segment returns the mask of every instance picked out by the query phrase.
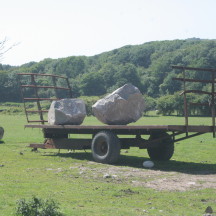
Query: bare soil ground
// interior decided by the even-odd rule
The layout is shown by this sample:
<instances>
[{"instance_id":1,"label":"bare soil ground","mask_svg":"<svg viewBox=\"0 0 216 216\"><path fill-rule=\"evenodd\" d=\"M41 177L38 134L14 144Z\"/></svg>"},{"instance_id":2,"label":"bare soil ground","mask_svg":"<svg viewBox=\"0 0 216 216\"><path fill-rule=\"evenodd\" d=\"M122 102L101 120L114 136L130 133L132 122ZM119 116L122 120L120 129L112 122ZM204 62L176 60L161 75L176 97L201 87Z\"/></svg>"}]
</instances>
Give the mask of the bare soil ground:
<instances>
[{"instance_id":1,"label":"bare soil ground","mask_svg":"<svg viewBox=\"0 0 216 216\"><path fill-rule=\"evenodd\" d=\"M97 166L95 167L90 165L94 165L95 162L90 161L86 163L90 166L81 165L83 166L78 165L78 164L70 168L77 168L80 175L87 178L94 178L100 180L112 181L116 181L116 183L126 182L134 186L141 186L151 188L162 191L164 190L169 191L184 191L197 189L212 188L216 189L216 174L208 173L208 171L203 171L187 174L189 173L184 173L173 171L164 171L151 169L139 168L123 167L108 165L104 165L102 168Z\"/></svg>"}]
</instances>

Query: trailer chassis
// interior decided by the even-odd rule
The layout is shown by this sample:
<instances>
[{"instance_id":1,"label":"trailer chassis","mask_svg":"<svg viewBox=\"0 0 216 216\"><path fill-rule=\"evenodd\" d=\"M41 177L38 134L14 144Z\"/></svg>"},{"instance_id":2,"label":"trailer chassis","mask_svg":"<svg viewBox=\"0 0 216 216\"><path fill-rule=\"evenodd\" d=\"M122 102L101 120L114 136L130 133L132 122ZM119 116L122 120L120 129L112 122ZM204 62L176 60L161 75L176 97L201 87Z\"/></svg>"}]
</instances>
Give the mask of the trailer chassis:
<instances>
[{"instance_id":1,"label":"trailer chassis","mask_svg":"<svg viewBox=\"0 0 216 216\"><path fill-rule=\"evenodd\" d=\"M184 105L185 125L144 125L138 126L134 125L130 126L120 125L102 125L98 126L76 125L49 125L45 124L46 120L44 120L43 113L47 112L47 110L43 110L40 104L41 100L58 100L58 90L65 90L69 92L69 97L72 97L71 90L68 79L57 75L37 74L27 73L29 74L18 74L21 76L31 76L31 85L23 85L20 80L21 94L23 99L26 116L28 123L39 122L42 124L25 125L26 128L38 128L42 130L45 139L44 143L40 144L33 143L28 146L32 148L53 149L84 150L91 149L94 160L101 163L116 163L119 157L121 149L128 149L131 147L137 147L140 149L147 149L149 155L152 160L169 160L172 156L174 152L174 143L207 133L213 133L213 137L215 137L215 88L215 75L216 69L193 68L178 66L173 66L173 69L179 69L183 70L183 78L174 78L175 80L184 81L184 90L182 94L184 97ZM190 93L207 94L211 96L211 101L208 105L210 106L212 115L212 126L193 125L189 125L188 120L188 106L186 98L186 94ZM212 73L212 80L203 80L187 79L185 76L185 70L192 70L207 71ZM206 92L195 90L187 90L185 83L188 82L194 82L209 83L212 85L211 92ZM53 88L56 94L56 98L39 98L38 88ZM53 84L52 86L38 86L35 78L39 76L47 76L52 78ZM24 88L33 88L36 96L32 98L26 98L24 95ZM26 108L25 101L36 101L38 109L33 111ZM56 83L57 78L65 79L68 87L58 87ZM29 120L29 113L35 112L39 114L40 120ZM91 136L90 138L73 138L73 136L78 134L87 134ZM201 104L193 104L197 106Z\"/></svg>"}]
</instances>

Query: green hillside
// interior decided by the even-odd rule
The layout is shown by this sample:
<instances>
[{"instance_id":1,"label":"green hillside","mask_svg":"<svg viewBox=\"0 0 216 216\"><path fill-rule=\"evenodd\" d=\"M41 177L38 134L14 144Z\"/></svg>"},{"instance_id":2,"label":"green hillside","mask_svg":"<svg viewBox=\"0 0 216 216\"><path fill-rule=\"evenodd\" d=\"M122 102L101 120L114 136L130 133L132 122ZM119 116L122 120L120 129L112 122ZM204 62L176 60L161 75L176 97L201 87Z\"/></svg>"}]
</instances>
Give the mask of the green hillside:
<instances>
[{"instance_id":1,"label":"green hillside","mask_svg":"<svg viewBox=\"0 0 216 216\"><path fill-rule=\"evenodd\" d=\"M152 98L157 98L166 97L175 93L181 90L181 83L172 80L172 77L181 76L181 70L172 70L171 65L178 65L209 68L216 68L216 40L206 40L193 38L185 40L161 41L150 42L139 45L127 46L97 55L89 57L83 56L73 56L65 58L55 59L45 59L39 63L33 62L16 67L12 67L8 65L0 65L0 91L1 93L0 102L9 101L20 101L20 97L18 87L16 73L21 72L42 73L57 74L67 76L70 80L75 97L82 96L98 96L103 95L129 82L138 87L142 93ZM200 72L193 72L187 75L191 78L208 78L209 74ZM206 89L209 87L198 84L190 84L190 88Z\"/></svg>"}]
</instances>

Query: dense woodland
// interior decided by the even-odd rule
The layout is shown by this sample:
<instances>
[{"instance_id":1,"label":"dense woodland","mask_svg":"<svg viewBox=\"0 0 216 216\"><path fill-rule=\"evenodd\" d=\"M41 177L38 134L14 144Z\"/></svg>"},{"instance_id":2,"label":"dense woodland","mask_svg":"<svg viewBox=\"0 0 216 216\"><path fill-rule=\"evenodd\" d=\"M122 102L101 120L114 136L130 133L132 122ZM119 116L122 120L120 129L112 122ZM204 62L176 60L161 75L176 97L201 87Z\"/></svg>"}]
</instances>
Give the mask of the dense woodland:
<instances>
[{"instance_id":1,"label":"dense woodland","mask_svg":"<svg viewBox=\"0 0 216 216\"><path fill-rule=\"evenodd\" d=\"M121 48L90 57L82 56L73 56L65 58L55 59L45 59L40 62L31 62L17 67L13 67L9 65L0 65L0 102L21 102L19 87L17 80L17 73L42 73L62 75L69 78L73 91L74 97L87 96L102 96L129 82L138 87L144 96L147 102L146 110L157 109L163 114L169 114L176 113L181 115L183 111L182 105L183 97L178 95L182 88L182 83L178 81L173 81L172 77L182 77L182 71L170 68L174 65L209 68L216 68L216 40L207 40L192 38L193 39L166 41L158 41L145 43L141 45L125 46ZM187 71L187 77L197 79L205 78L206 79L210 78L210 73L206 72ZM196 102L205 102L209 100L208 96L204 95L196 95L190 94L189 99ZM192 89L209 90L210 86L197 83L189 83L187 88ZM203 107L196 108L191 107L191 114L208 114L207 108ZM48 90L43 90L42 95L49 97L53 94ZM42 79L37 82L49 82L48 80ZM58 85L62 85L60 82Z\"/></svg>"}]
</instances>

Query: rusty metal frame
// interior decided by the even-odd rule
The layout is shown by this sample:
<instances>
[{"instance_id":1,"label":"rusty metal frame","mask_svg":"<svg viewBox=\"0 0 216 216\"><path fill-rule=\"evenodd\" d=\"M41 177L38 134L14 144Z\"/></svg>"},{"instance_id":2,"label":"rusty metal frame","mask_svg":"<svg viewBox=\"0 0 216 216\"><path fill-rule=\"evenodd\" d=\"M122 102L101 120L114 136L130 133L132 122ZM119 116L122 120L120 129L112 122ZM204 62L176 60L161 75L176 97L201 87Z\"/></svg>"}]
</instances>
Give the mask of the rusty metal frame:
<instances>
[{"instance_id":1,"label":"rusty metal frame","mask_svg":"<svg viewBox=\"0 0 216 216\"><path fill-rule=\"evenodd\" d=\"M42 129L44 136L45 140L45 144L30 144L30 147L35 148L41 148L48 149L46 148L67 149L78 149L76 150L85 149L89 149L91 145L91 139L77 138L69 138L69 134L88 134L93 136L101 131L110 131L118 135L130 135L135 137L128 138L124 138L120 137L121 147L123 149L128 149L131 147L137 147L141 149L145 149L151 147L157 147L162 140L167 138L167 136L158 138L153 140L147 140L142 138L141 136L146 135L150 135L153 133L167 132L173 141L174 143L190 138L201 135L205 133L212 132L213 130L212 126L189 125L187 129L188 132L192 134L188 135L185 135L186 129L185 125L146 125L138 126L134 125L130 126L124 125L102 125L98 126L84 125L26 125L25 128L38 128Z\"/></svg>"},{"instance_id":2,"label":"rusty metal frame","mask_svg":"<svg viewBox=\"0 0 216 216\"><path fill-rule=\"evenodd\" d=\"M160 131L175 132L185 132L186 130L186 126L184 125L25 125L25 128L37 128L42 129L44 134L45 134L45 138L50 138L49 135L50 134L95 134L101 131L112 131L117 134L124 135L144 135L149 134L153 131L154 132ZM188 125L187 131L192 133L195 132L206 133L213 132L213 127L211 126L197 125Z\"/></svg>"},{"instance_id":3,"label":"rusty metal frame","mask_svg":"<svg viewBox=\"0 0 216 216\"><path fill-rule=\"evenodd\" d=\"M52 149L59 149L82 150L91 149L91 147L92 139L83 139L85 138L79 139L78 139L58 138L49 138L45 140L44 144L30 144L30 147L33 148ZM128 149L131 147L137 147L140 149L146 149L150 147L156 147L160 145L161 140L162 140L168 137L167 136L152 140L146 140L142 138L134 137L136 138L119 138L119 140L121 144L121 149Z\"/></svg>"},{"instance_id":4,"label":"rusty metal frame","mask_svg":"<svg viewBox=\"0 0 216 216\"><path fill-rule=\"evenodd\" d=\"M70 97L72 97L71 89L67 78L55 75L41 74L34 74L30 73L26 74L17 74L20 76L26 75L31 76L31 84L27 85L22 85L20 80L21 93L23 97L23 89L28 88L34 88L35 97L31 98L23 98L24 105L27 119L28 122L41 122L43 125L25 125L26 128L38 128L42 129L44 135L45 141L43 144L30 144L30 147L37 149L40 148L48 149L46 148L69 149L87 149L91 148L92 139L79 139L69 138L69 134L90 134L93 138L95 134L101 131L111 131L117 135L130 135L136 137L126 138L119 137L121 144L121 148L139 147L141 149L152 147L157 147L161 141L167 137L167 135L153 140L147 140L142 138L141 136L150 135L156 133L165 132L172 139L174 143L206 133L212 132L215 138L215 112L214 108L215 100L215 75L216 69L212 69L194 68L178 66L173 66L174 69L179 69L183 70L183 78L172 78L175 80L183 81L184 90L182 94L184 97L184 103L185 125L142 125L138 126L134 125L100 125L96 126L80 125L45 125L44 122L43 113L47 111L41 109L40 100L57 100L57 89L61 89L69 91ZM212 111L212 126L189 125L188 118L188 114L187 93L208 94L212 96L210 104ZM185 70L191 70L210 71L212 74L212 80L204 80L190 79L186 78ZM208 83L212 84L212 92L207 92L196 90L186 90L186 82L195 82ZM53 88L56 94L56 98L40 98L38 92L38 88ZM39 86L35 81L35 76L50 76L53 82L53 86ZM26 108L25 101L36 101L38 106L38 110L27 110ZM30 121L28 118L28 112L38 112L40 117L40 121ZM66 79L68 87L58 87L56 84L56 78L61 78ZM202 104L194 103L194 105L204 105ZM205 103L205 106L209 104Z\"/></svg>"},{"instance_id":5,"label":"rusty metal frame","mask_svg":"<svg viewBox=\"0 0 216 216\"><path fill-rule=\"evenodd\" d=\"M48 121L44 119L44 115L43 114L48 112L48 110L42 110L41 103L41 101L47 100L48 101L59 100L57 90L59 89L68 91L68 94L71 99L72 97L72 91L69 83L68 78L62 76L47 74L27 73L18 73L18 79L20 87L21 96L23 101L26 118L28 123L37 122L43 124ZM39 94L39 89L53 89L55 94L56 98L41 98ZM38 77L50 77L53 84L54 85L48 86L42 86L37 84L36 79ZM28 98L24 97L24 94L25 88L33 88L34 90L34 97L30 98ZM26 101L35 101L37 105L37 110L28 110L26 105ZM63 87L57 86L56 81L58 79L62 79L66 80L67 86L68 87ZM39 115L39 120L29 120L29 113L38 113ZM30 76L31 81L29 82L31 83L26 85L22 84L22 78L25 76Z\"/></svg>"},{"instance_id":6,"label":"rusty metal frame","mask_svg":"<svg viewBox=\"0 0 216 216\"><path fill-rule=\"evenodd\" d=\"M183 87L184 89L182 93L184 96L184 108L185 122L187 137L188 135L188 124L189 126L188 119L188 109L187 96L186 98L187 93L203 94L207 94L211 96L211 101L209 104L205 103L191 103L192 105L205 106L210 106L212 115L212 131L214 139L216 135L215 116L215 94L216 96L215 87L215 82L216 84L215 77L216 69L200 68L189 67L179 66L172 66L173 69L179 69L183 71L183 78L173 78L173 80L183 81ZM186 78L186 74L185 71L187 70L192 71L190 70L196 71L211 72L211 80L204 80L190 79ZM204 91L198 90L187 90L186 87L186 82L192 82L207 83L211 84L211 92Z\"/></svg>"}]
</instances>

